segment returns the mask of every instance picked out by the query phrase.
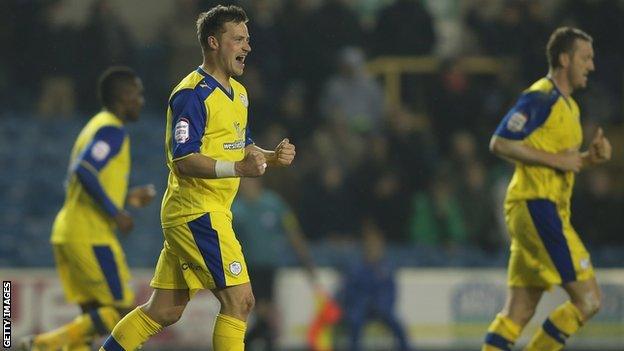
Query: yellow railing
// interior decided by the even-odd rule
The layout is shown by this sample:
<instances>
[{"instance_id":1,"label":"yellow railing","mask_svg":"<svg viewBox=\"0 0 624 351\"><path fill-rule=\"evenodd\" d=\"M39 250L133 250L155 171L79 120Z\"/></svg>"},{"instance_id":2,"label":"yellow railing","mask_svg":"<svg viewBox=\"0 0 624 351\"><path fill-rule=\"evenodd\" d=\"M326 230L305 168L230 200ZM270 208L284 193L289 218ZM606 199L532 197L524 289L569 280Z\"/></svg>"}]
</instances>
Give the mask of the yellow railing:
<instances>
[{"instance_id":1,"label":"yellow railing","mask_svg":"<svg viewBox=\"0 0 624 351\"><path fill-rule=\"evenodd\" d=\"M433 56L401 57L391 57L390 56L377 58L368 62L367 67L371 74L382 77L384 81L384 85L386 102L393 105L399 103L401 98L401 76L404 74L431 74L439 71L444 60ZM478 56L472 57L464 57L457 59L458 63L464 72L471 74L490 74L495 75L502 71L510 61L498 58Z\"/></svg>"}]
</instances>

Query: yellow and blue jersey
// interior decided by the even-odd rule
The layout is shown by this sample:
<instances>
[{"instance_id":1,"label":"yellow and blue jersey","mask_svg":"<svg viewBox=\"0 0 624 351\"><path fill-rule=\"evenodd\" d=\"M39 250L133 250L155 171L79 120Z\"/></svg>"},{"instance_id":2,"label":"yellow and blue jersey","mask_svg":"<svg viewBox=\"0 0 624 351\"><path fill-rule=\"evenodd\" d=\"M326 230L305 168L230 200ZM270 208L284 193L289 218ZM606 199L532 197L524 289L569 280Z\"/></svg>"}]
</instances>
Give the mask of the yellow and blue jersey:
<instances>
[{"instance_id":1,"label":"yellow and blue jersey","mask_svg":"<svg viewBox=\"0 0 624 351\"><path fill-rule=\"evenodd\" d=\"M60 243L76 241L95 243L106 243L117 240L114 233L115 225L112 218L118 211L124 207L127 191L131 160L129 138L120 119L109 111L101 111L90 120L80 133L72 149L67 181L64 205L55 220L51 238L52 243Z\"/></svg>"},{"instance_id":2,"label":"yellow and blue jersey","mask_svg":"<svg viewBox=\"0 0 624 351\"><path fill-rule=\"evenodd\" d=\"M523 93L515 105L506 115L496 130L495 134L503 138L515 140L521 140L527 145L536 149L552 153L556 153L571 149L578 150L582 142L582 133L579 108L574 100L561 94L551 79L543 77ZM574 172L563 172L546 166L525 164L521 162L516 162L515 172L509 185L506 198L506 202L531 199L546 199L565 206L569 206L574 180Z\"/></svg>"},{"instance_id":3,"label":"yellow and blue jersey","mask_svg":"<svg viewBox=\"0 0 624 351\"><path fill-rule=\"evenodd\" d=\"M161 210L161 219L163 228L174 227L191 221L209 212L222 212L231 217L230 208L239 186L239 178L204 179L181 176L175 172L174 162L195 153L199 153L216 160L239 161L244 158L245 146L253 143L248 130L247 115L248 100L246 88L230 77L231 92L226 89L210 75L198 68L183 79L174 89L170 97L168 105L165 143L166 147L167 164L169 168L168 186L163 198Z\"/></svg>"},{"instance_id":4,"label":"yellow and blue jersey","mask_svg":"<svg viewBox=\"0 0 624 351\"><path fill-rule=\"evenodd\" d=\"M594 276L589 254L570 222L570 200L574 183L574 173L561 171L546 166L526 164L516 161L514 174L508 187L505 205L505 221L511 237L511 254L509 262L508 282L510 286L549 288L553 285L588 279ZM515 105L506 115L496 130L495 135L512 140L521 140L524 144L536 149L552 153L579 149L582 142L582 135L579 107L573 99L562 94L550 78L542 78L523 93Z\"/></svg>"}]
</instances>

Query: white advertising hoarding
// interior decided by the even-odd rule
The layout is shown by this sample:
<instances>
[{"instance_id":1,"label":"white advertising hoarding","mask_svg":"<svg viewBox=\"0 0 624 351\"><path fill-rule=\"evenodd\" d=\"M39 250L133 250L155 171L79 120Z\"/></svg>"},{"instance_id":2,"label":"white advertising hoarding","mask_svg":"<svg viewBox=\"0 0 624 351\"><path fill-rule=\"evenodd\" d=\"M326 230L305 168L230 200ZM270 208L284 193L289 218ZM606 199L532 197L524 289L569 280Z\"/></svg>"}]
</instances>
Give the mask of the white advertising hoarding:
<instances>
[{"instance_id":1,"label":"white advertising hoarding","mask_svg":"<svg viewBox=\"0 0 624 351\"><path fill-rule=\"evenodd\" d=\"M450 348L466 350L477 350L489 323L503 304L505 295L505 272L501 270L459 269L402 269L397 274L398 294L396 310L408 333L411 344L417 348ZM12 341L15 346L21 336L52 329L74 318L79 311L77 307L66 303L55 270L0 270L2 281L11 281L11 331ZM283 269L278 274L275 285L275 295L280 331L279 344L284 350L305 348L305 339L309 324L315 313L315 298L303 272L297 269ZM596 271L604 294L602 309L592 322L587 325L568 342L570 346L596 350L624 348L624 270L613 269ZM210 349L214 315L218 312L218 303L209 292L201 292L190 303L181 320L148 343L144 349L197 348ZM519 340L518 345L524 344L529 336L541 323L550 311L566 298L560 289L555 289L545 295L538 308L538 312ZM374 322L365 329L364 344L376 349L392 348L389 333ZM134 270L134 284L138 302L146 301L151 291L148 284L152 274L152 270ZM323 270L321 276L322 284L333 293L340 287L340 276L333 270ZM337 345L344 345L339 332L336 332Z\"/></svg>"}]
</instances>

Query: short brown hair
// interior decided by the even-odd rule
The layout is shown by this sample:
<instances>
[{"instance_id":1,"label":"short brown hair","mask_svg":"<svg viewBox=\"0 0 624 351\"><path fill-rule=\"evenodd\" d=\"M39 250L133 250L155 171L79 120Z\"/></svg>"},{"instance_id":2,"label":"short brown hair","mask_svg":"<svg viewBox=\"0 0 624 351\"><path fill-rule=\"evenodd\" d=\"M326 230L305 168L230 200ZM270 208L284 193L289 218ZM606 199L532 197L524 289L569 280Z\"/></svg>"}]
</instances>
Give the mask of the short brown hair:
<instances>
[{"instance_id":1,"label":"short brown hair","mask_svg":"<svg viewBox=\"0 0 624 351\"><path fill-rule=\"evenodd\" d=\"M205 12L200 14L197 21L197 36L203 51L207 51L209 47L207 40L209 36L214 36L223 33L224 24L228 22L241 23L246 23L248 18L245 12L241 7L233 5L228 6L218 5Z\"/></svg>"},{"instance_id":2,"label":"short brown hair","mask_svg":"<svg viewBox=\"0 0 624 351\"><path fill-rule=\"evenodd\" d=\"M572 54L575 48L575 41L578 39L587 41L591 43L594 41L591 36L585 32L577 28L569 27L559 27L551 35L547 44L546 51L550 69L561 67L561 64L559 58L560 54L565 53Z\"/></svg>"}]
</instances>

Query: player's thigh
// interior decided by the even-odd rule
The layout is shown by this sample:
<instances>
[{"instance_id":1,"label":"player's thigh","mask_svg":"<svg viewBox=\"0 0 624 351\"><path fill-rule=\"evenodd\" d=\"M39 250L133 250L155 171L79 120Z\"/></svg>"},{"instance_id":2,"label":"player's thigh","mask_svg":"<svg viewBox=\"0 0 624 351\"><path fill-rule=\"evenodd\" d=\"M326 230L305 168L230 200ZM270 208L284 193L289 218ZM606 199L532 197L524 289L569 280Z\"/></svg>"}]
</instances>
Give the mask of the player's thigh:
<instances>
[{"instance_id":1,"label":"player's thigh","mask_svg":"<svg viewBox=\"0 0 624 351\"><path fill-rule=\"evenodd\" d=\"M577 280L586 279L593 276L587 252L569 223L569 217L562 215L556 204L548 200L539 199L535 200L521 201L506 205L506 222L512 237L511 255L509 265L509 277L508 282L510 286L529 287L539 287L547 289L554 285L558 285Z\"/></svg>"},{"instance_id":2,"label":"player's thigh","mask_svg":"<svg viewBox=\"0 0 624 351\"><path fill-rule=\"evenodd\" d=\"M60 277L68 300L79 304L83 304L96 302L101 305L110 305L118 307L128 307L134 302L134 294L128 283L131 278L124 254L119 243L115 242L104 244L96 244L77 242L54 244L54 252Z\"/></svg>"},{"instance_id":3,"label":"player's thigh","mask_svg":"<svg viewBox=\"0 0 624 351\"><path fill-rule=\"evenodd\" d=\"M181 289L184 290L189 290L189 285L187 282L183 273L183 266L180 259L176 254L167 240L165 240L163 244L163 248L158 259L154 275L150 283L150 286L156 289L177 290ZM188 263L184 267L188 269Z\"/></svg>"},{"instance_id":4,"label":"player's thigh","mask_svg":"<svg viewBox=\"0 0 624 351\"><path fill-rule=\"evenodd\" d=\"M163 232L172 252L179 258L184 277L190 289L218 289L243 284L249 282L249 277L241 246L234 233L232 226L231 218L224 213L215 212L206 214L183 225L172 228L166 228Z\"/></svg>"}]
</instances>

